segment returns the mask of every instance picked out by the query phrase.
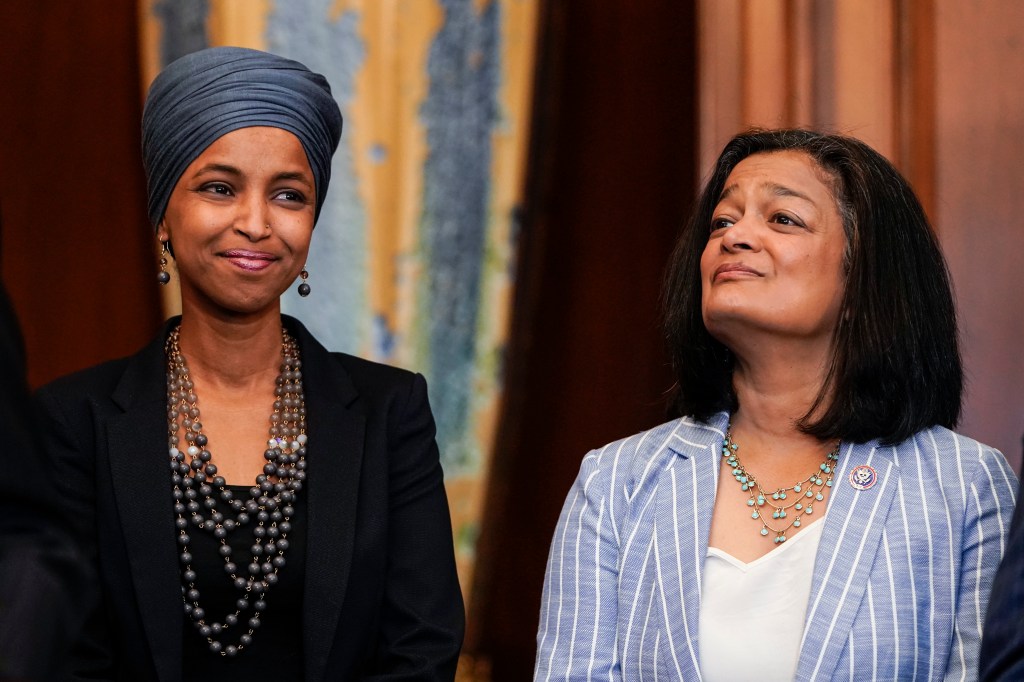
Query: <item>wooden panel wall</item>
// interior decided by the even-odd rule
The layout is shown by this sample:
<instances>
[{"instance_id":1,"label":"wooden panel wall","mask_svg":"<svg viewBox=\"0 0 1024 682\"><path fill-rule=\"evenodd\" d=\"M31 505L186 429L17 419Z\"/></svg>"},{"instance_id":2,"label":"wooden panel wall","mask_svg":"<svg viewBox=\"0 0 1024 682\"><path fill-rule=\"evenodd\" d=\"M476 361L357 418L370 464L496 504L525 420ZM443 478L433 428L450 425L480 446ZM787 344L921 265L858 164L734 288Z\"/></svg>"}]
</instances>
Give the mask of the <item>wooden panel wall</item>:
<instances>
[{"instance_id":1,"label":"wooden panel wall","mask_svg":"<svg viewBox=\"0 0 1024 682\"><path fill-rule=\"evenodd\" d=\"M21 321L27 346L29 381L35 386L71 371L132 352L149 339L161 320L150 231L145 212L145 192L139 145L140 100L135 0L108 0L100 12L93 3L5 0L0 33L0 208L2 215L2 275Z\"/></svg>"}]
</instances>

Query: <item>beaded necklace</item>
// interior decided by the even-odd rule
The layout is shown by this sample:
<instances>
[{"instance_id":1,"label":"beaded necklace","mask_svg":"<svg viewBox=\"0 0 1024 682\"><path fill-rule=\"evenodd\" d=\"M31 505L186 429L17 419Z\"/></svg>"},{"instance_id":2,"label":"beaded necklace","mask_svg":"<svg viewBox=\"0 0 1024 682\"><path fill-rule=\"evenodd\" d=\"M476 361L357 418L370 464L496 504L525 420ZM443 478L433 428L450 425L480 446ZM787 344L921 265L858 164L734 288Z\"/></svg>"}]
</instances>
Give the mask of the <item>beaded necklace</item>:
<instances>
[{"instance_id":1,"label":"beaded necklace","mask_svg":"<svg viewBox=\"0 0 1024 682\"><path fill-rule=\"evenodd\" d=\"M186 617L207 641L211 652L224 656L235 656L251 643L266 605L265 597L270 587L278 582L278 571L284 567L294 503L306 477L306 414L298 343L284 329L282 335L283 362L276 383L263 473L257 476L246 500L236 498L216 469L199 418L198 399L179 345L180 325L173 330L166 341L168 413L168 442L175 514L181 565L182 595ZM230 584L239 592L235 612L226 614L221 622L211 620L201 606L196 573L191 567L189 525L216 538ZM233 560L228 535L252 524L251 561L241 568ZM242 622L247 630L237 637L237 644L223 645L222 637ZM242 617L251 607L251 614L243 622Z\"/></svg>"},{"instance_id":2,"label":"beaded necklace","mask_svg":"<svg viewBox=\"0 0 1024 682\"><path fill-rule=\"evenodd\" d=\"M787 539L786 533L792 528L799 528L805 515L813 515L813 503L824 501L824 488L832 488L835 463L838 459L839 444L825 456L824 460L809 476L789 487L780 488L770 493L766 492L760 485L755 476L745 470L737 454L739 446L732 440L731 422L722 445L722 457L731 468L731 473L743 491L748 493L747 506L752 508L751 517L761 523L760 535L766 537L774 533L773 542L777 544L784 543ZM771 508L771 518L783 525L774 526L768 522L765 506Z\"/></svg>"}]
</instances>

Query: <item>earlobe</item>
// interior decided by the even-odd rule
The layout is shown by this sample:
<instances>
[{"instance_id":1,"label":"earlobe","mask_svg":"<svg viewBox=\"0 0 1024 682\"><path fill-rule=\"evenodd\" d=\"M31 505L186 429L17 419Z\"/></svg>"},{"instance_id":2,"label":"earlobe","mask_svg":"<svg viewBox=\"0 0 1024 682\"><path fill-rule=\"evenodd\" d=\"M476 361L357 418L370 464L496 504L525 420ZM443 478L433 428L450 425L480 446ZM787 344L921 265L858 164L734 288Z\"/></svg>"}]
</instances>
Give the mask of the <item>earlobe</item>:
<instances>
[{"instance_id":1,"label":"earlobe","mask_svg":"<svg viewBox=\"0 0 1024 682\"><path fill-rule=\"evenodd\" d=\"M169 232L166 227L165 221L162 219L158 226L156 233L157 238L159 242L170 242L170 237Z\"/></svg>"}]
</instances>

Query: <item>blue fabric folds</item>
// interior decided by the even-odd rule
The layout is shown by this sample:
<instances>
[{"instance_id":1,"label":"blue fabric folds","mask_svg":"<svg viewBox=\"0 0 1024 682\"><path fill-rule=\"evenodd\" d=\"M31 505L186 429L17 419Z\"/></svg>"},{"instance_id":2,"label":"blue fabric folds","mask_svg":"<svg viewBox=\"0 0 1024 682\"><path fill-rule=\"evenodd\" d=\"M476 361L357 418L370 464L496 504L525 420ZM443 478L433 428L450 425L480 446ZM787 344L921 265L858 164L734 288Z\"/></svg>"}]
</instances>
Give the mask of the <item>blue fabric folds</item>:
<instances>
[{"instance_id":1,"label":"blue fabric folds","mask_svg":"<svg viewBox=\"0 0 1024 682\"><path fill-rule=\"evenodd\" d=\"M227 133L243 128L261 126L280 128L293 133L301 142L314 175L316 187L316 215L318 219L328 189L332 156L338 145L342 127L342 115L325 78L296 61L253 49L234 47L215 47L192 53L172 62L152 82L145 105L142 122L142 151L148 186L148 215L154 227L160 223L174 187L183 172L209 145Z\"/></svg>"}]
</instances>

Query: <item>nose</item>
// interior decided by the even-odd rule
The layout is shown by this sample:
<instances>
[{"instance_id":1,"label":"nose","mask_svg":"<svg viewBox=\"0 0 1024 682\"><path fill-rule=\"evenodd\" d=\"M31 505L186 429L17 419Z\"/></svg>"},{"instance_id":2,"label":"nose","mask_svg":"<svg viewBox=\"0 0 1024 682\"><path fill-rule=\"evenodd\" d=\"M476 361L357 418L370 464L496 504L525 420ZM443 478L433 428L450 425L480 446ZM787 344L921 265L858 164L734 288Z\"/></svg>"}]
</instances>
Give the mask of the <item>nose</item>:
<instances>
[{"instance_id":1,"label":"nose","mask_svg":"<svg viewBox=\"0 0 1024 682\"><path fill-rule=\"evenodd\" d=\"M757 217L746 214L725 230L721 242L723 250L733 253L743 251L758 251L761 247Z\"/></svg>"},{"instance_id":2,"label":"nose","mask_svg":"<svg viewBox=\"0 0 1024 682\"><path fill-rule=\"evenodd\" d=\"M272 229L269 208L264 200L259 197L254 197L250 200L242 203L238 214L235 220L235 230L254 243L270 236Z\"/></svg>"}]
</instances>

